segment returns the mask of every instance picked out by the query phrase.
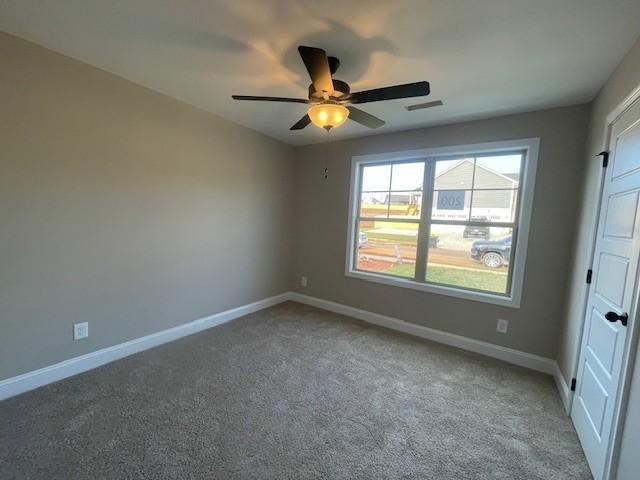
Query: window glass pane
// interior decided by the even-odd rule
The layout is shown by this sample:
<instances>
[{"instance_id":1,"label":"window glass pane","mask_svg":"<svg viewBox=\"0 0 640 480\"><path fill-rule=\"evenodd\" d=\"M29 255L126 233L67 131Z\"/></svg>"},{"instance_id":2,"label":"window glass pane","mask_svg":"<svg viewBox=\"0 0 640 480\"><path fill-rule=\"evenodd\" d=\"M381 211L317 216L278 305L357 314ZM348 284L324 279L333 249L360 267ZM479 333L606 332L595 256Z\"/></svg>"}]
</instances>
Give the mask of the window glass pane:
<instances>
[{"instance_id":1,"label":"window glass pane","mask_svg":"<svg viewBox=\"0 0 640 480\"><path fill-rule=\"evenodd\" d=\"M421 191L422 189L424 170L424 162L420 162L418 163L408 163L394 164L392 168L392 172L391 191Z\"/></svg>"},{"instance_id":2,"label":"window glass pane","mask_svg":"<svg viewBox=\"0 0 640 480\"><path fill-rule=\"evenodd\" d=\"M390 201L389 218L414 218L419 219L420 215L420 210L422 199L422 192L418 191L408 191L404 192L392 192L388 195L386 200Z\"/></svg>"},{"instance_id":3,"label":"window glass pane","mask_svg":"<svg viewBox=\"0 0 640 480\"><path fill-rule=\"evenodd\" d=\"M388 191L390 187L391 173L391 165L374 165L370 166L363 166L362 191Z\"/></svg>"},{"instance_id":4,"label":"window glass pane","mask_svg":"<svg viewBox=\"0 0 640 480\"><path fill-rule=\"evenodd\" d=\"M439 190L434 192L431 218L439 220L450 220L465 221L469 219L469 214L471 203L471 190L459 190Z\"/></svg>"},{"instance_id":5,"label":"window glass pane","mask_svg":"<svg viewBox=\"0 0 640 480\"><path fill-rule=\"evenodd\" d=\"M365 193L361 194L360 213L360 217L374 217L387 218L388 212L388 204L389 194L386 192L372 192L370 193Z\"/></svg>"},{"instance_id":6,"label":"window glass pane","mask_svg":"<svg viewBox=\"0 0 640 480\"><path fill-rule=\"evenodd\" d=\"M477 158L476 163L474 189L488 188L507 189L518 188L520 174L522 155L518 154L516 155L506 155L490 157L481 157Z\"/></svg>"},{"instance_id":7,"label":"window glass pane","mask_svg":"<svg viewBox=\"0 0 640 480\"><path fill-rule=\"evenodd\" d=\"M479 217L486 220L496 222L510 222L514 220L518 194L518 190L474 190L472 202L471 217Z\"/></svg>"},{"instance_id":8,"label":"window glass pane","mask_svg":"<svg viewBox=\"0 0 640 480\"><path fill-rule=\"evenodd\" d=\"M511 238L512 230L507 228L486 227L481 230L469 231L473 227L465 226L459 226L439 225L435 224L431 228L430 248L428 254L426 277L427 282L477 290L500 294L507 294L509 263L511 255Z\"/></svg>"},{"instance_id":9,"label":"window glass pane","mask_svg":"<svg viewBox=\"0 0 640 480\"><path fill-rule=\"evenodd\" d=\"M410 278L414 278L417 244L418 223L405 223L374 221L360 221L358 232L357 264L356 269L361 270Z\"/></svg>"},{"instance_id":10,"label":"window glass pane","mask_svg":"<svg viewBox=\"0 0 640 480\"><path fill-rule=\"evenodd\" d=\"M473 158L463 158L454 160L436 161L434 190L463 190L472 188L473 172L474 165Z\"/></svg>"}]
</instances>

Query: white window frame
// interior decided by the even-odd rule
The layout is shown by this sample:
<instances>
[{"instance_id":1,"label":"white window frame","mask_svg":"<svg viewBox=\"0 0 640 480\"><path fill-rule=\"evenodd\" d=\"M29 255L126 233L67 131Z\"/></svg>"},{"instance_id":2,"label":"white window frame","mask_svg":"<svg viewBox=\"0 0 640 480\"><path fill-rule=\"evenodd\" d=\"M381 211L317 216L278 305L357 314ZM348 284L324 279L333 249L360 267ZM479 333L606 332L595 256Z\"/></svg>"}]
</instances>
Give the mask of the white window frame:
<instances>
[{"instance_id":1,"label":"white window frame","mask_svg":"<svg viewBox=\"0 0 640 480\"><path fill-rule=\"evenodd\" d=\"M446 147L441 147L357 156L352 157L351 171L345 269L345 276L372 282L444 295L470 300L516 308L520 307L532 209L540 139L536 138L523 139ZM356 236L358 229L355 224L358 214L359 201L357 197L360 191L360 167L364 165L413 160L427 160L426 167L434 163L427 161L439 157L444 157L511 152L517 150L524 151L521 179L524 180L519 184L520 205L516 222L518 229L514 255L511 264L511 287L510 296L501 295L448 286L432 284L355 269L357 254L357 241ZM432 195L426 189L422 195Z\"/></svg>"}]
</instances>

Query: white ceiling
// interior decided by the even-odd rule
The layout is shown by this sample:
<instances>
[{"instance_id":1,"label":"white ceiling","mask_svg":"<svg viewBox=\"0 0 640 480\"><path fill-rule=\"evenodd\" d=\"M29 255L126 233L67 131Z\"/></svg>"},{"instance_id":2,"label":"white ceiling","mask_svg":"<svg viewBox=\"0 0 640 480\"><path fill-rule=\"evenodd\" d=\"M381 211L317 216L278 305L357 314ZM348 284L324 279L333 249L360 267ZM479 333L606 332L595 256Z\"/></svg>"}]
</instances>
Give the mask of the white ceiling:
<instances>
[{"instance_id":1,"label":"white ceiling","mask_svg":"<svg viewBox=\"0 0 640 480\"><path fill-rule=\"evenodd\" d=\"M387 125L373 132L351 121L330 134L335 138L350 137L590 101L640 33L640 0L199 0L1 0L0 5L0 29L53 49L291 144L307 144L324 140L324 131L312 126L294 133L288 130L305 112L305 105L232 101L230 94L306 97L309 80L295 48L301 44L320 47L343 62L335 77L350 82L353 91L422 80L431 82L431 96L361 105L361 109L387 120ZM404 106L440 98L445 106L407 113Z\"/></svg>"}]
</instances>

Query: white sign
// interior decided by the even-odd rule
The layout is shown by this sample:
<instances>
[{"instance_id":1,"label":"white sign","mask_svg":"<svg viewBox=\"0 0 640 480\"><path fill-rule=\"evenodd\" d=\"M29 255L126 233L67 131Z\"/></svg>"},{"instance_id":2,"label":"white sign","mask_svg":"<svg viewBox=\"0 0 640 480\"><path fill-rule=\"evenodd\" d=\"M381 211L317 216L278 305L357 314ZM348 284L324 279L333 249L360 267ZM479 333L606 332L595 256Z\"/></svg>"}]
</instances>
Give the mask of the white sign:
<instances>
[{"instance_id":1,"label":"white sign","mask_svg":"<svg viewBox=\"0 0 640 480\"><path fill-rule=\"evenodd\" d=\"M465 190L443 190L438 192L437 197L437 209L442 210L463 210L465 203Z\"/></svg>"}]
</instances>

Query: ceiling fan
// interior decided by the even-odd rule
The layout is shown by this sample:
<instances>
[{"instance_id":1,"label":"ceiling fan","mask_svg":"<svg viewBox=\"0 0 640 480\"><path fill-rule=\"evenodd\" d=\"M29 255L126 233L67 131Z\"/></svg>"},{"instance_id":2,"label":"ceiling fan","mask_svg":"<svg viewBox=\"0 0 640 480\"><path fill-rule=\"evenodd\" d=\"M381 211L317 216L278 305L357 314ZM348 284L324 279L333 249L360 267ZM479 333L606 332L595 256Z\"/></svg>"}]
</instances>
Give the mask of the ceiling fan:
<instances>
[{"instance_id":1,"label":"ceiling fan","mask_svg":"<svg viewBox=\"0 0 640 480\"><path fill-rule=\"evenodd\" d=\"M339 58L328 56L323 49L305 46L299 46L298 51L312 80L309 90L308 99L258 96L232 95L235 100L267 101L278 102L301 103L310 105L308 112L289 129L292 130L301 130L311 123L328 131L341 125L349 118L369 128L374 129L384 125L384 121L377 117L361 110L351 105L388 100L424 96L429 95L430 91L429 82L423 81L351 93L349 85L343 81L331 78L340 65Z\"/></svg>"}]
</instances>

